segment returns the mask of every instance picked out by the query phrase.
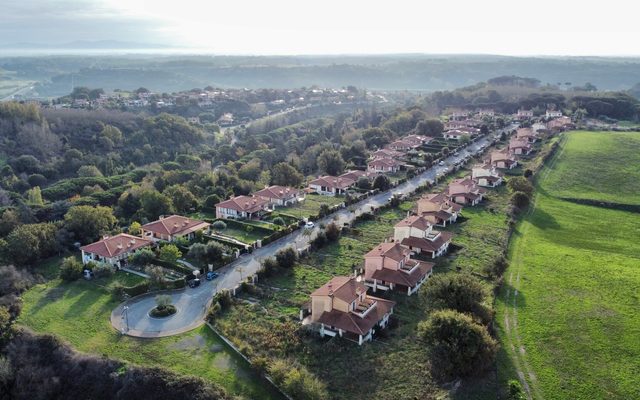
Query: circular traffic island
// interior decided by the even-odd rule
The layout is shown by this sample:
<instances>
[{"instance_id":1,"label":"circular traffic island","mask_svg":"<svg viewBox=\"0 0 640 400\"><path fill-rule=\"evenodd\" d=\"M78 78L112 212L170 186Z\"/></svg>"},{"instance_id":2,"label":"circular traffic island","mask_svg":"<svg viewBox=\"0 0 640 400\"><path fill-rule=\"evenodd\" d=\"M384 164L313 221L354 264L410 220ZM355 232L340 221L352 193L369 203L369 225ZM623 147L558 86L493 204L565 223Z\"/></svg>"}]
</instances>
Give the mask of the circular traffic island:
<instances>
[{"instance_id":1,"label":"circular traffic island","mask_svg":"<svg viewBox=\"0 0 640 400\"><path fill-rule=\"evenodd\" d=\"M149 312L149 316L155 318L165 318L173 315L177 313L177 309L174 305L168 304L170 305L160 305L155 307Z\"/></svg>"}]
</instances>

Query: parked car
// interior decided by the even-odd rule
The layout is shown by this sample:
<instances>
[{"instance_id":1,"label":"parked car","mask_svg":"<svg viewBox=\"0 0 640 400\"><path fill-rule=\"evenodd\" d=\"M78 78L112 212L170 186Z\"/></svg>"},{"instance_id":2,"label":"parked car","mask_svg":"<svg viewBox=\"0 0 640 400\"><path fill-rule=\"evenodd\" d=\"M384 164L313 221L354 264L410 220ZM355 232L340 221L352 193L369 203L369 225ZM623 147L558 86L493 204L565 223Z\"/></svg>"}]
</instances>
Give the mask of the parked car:
<instances>
[{"instance_id":1,"label":"parked car","mask_svg":"<svg viewBox=\"0 0 640 400\"><path fill-rule=\"evenodd\" d=\"M439 164L441 166L445 165L444 164L444 161L440 161Z\"/></svg>"},{"instance_id":2,"label":"parked car","mask_svg":"<svg viewBox=\"0 0 640 400\"><path fill-rule=\"evenodd\" d=\"M218 277L220 275L216 272L211 271L207 272L206 277L207 280L210 281Z\"/></svg>"},{"instance_id":3,"label":"parked car","mask_svg":"<svg viewBox=\"0 0 640 400\"><path fill-rule=\"evenodd\" d=\"M191 288L195 288L199 286L201 282L200 283L200 279L196 278L197 279L193 279L189 281L188 282L188 286Z\"/></svg>"},{"instance_id":4,"label":"parked car","mask_svg":"<svg viewBox=\"0 0 640 400\"><path fill-rule=\"evenodd\" d=\"M305 225L306 230L307 229L311 229L315 227L315 225L312 221L308 221Z\"/></svg>"}]
</instances>

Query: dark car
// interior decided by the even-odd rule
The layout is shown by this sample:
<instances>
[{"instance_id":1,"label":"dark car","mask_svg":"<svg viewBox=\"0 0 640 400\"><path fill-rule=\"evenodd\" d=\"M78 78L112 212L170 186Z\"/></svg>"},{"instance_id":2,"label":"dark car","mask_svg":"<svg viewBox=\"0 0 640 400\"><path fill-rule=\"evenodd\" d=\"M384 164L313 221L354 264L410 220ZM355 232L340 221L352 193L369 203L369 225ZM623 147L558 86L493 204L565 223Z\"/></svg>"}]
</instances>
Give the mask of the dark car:
<instances>
[{"instance_id":1,"label":"dark car","mask_svg":"<svg viewBox=\"0 0 640 400\"><path fill-rule=\"evenodd\" d=\"M188 280L188 285L190 288L194 288L199 286L201 282L200 281L200 280L196 278L197 279L193 279L189 281Z\"/></svg>"},{"instance_id":2,"label":"dark car","mask_svg":"<svg viewBox=\"0 0 640 400\"><path fill-rule=\"evenodd\" d=\"M209 282L210 281L218 277L219 275L218 273L211 271L206 274L206 278Z\"/></svg>"}]
</instances>

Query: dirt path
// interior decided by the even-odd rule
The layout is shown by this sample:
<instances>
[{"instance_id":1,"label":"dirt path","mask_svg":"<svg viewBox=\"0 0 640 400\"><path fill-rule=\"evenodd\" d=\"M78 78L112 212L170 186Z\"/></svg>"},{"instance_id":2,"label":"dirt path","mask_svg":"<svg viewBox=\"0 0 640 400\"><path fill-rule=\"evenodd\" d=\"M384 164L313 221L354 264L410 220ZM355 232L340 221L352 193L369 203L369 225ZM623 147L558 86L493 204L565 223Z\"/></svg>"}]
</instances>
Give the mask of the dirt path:
<instances>
[{"instance_id":1,"label":"dirt path","mask_svg":"<svg viewBox=\"0 0 640 400\"><path fill-rule=\"evenodd\" d=\"M526 392L529 399L537 399L542 400L543 396L538 384L536 375L527 360L526 350L519 330L518 313L518 297L520 288L521 277L524 273L521 268L522 262L522 256L526 249L521 243L518 247L514 247L510 262L509 276L507 282L510 288L506 292L504 296L505 312L504 319L505 341L505 346L508 350L516 368L516 372L523 387ZM558 158L564 151L564 137L560 139L560 149L543 168L536 186L539 186L546 178ZM534 213L537 206L536 201L538 194L535 194L532 200L532 204L528 212L524 215L523 220L529 217ZM521 237L525 238L531 225L519 223Z\"/></svg>"}]
</instances>

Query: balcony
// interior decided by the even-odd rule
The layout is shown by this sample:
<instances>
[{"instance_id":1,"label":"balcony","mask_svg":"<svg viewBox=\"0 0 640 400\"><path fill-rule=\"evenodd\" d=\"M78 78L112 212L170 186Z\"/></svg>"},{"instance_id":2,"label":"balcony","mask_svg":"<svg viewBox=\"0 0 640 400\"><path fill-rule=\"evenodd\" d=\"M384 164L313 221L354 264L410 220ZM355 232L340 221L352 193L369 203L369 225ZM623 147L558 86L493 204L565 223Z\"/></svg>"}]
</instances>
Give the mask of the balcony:
<instances>
[{"instance_id":1,"label":"balcony","mask_svg":"<svg viewBox=\"0 0 640 400\"><path fill-rule=\"evenodd\" d=\"M350 311L354 314L361 318L364 318L369 312L371 310L376 306L377 302L377 301L370 299L367 298L362 301L357 303L354 310Z\"/></svg>"}]
</instances>

